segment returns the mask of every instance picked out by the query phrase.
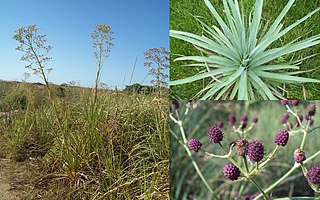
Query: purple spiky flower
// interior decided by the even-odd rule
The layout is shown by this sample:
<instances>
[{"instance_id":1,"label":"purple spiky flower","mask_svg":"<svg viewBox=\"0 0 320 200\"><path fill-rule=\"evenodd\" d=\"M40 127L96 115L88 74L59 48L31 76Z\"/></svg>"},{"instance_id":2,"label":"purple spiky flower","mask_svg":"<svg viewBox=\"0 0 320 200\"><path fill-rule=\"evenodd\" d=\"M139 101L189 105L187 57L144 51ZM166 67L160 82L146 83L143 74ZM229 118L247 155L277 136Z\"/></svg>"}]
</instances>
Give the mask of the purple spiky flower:
<instances>
[{"instance_id":1,"label":"purple spiky flower","mask_svg":"<svg viewBox=\"0 0 320 200\"><path fill-rule=\"evenodd\" d=\"M245 114L241 116L240 119L242 122L247 122L248 120L248 116Z\"/></svg>"},{"instance_id":2,"label":"purple spiky flower","mask_svg":"<svg viewBox=\"0 0 320 200\"><path fill-rule=\"evenodd\" d=\"M218 121L216 124L217 127L221 129L223 128L224 124L222 121Z\"/></svg>"},{"instance_id":3,"label":"purple spiky flower","mask_svg":"<svg viewBox=\"0 0 320 200\"><path fill-rule=\"evenodd\" d=\"M228 120L229 118L228 123L231 128L232 127L236 121L236 118L234 114L230 114Z\"/></svg>"},{"instance_id":4,"label":"purple spiky flower","mask_svg":"<svg viewBox=\"0 0 320 200\"><path fill-rule=\"evenodd\" d=\"M238 179L240 175L240 171L239 168L232 164L228 164L224 166L223 170L223 174L225 178L233 181Z\"/></svg>"},{"instance_id":5,"label":"purple spiky flower","mask_svg":"<svg viewBox=\"0 0 320 200\"><path fill-rule=\"evenodd\" d=\"M298 106L299 104L299 100L290 100L289 103L293 106Z\"/></svg>"},{"instance_id":6,"label":"purple spiky flower","mask_svg":"<svg viewBox=\"0 0 320 200\"><path fill-rule=\"evenodd\" d=\"M310 183L316 184L320 184L320 167L317 165L312 165L309 169L307 173L307 178Z\"/></svg>"},{"instance_id":7,"label":"purple spiky flower","mask_svg":"<svg viewBox=\"0 0 320 200\"><path fill-rule=\"evenodd\" d=\"M223 134L220 128L213 126L209 128L208 133L209 139L211 142L212 143L220 143L223 139Z\"/></svg>"},{"instance_id":8,"label":"purple spiky flower","mask_svg":"<svg viewBox=\"0 0 320 200\"><path fill-rule=\"evenodd\" d=\"M258 117L254 117L252 120L252 122L256 124L258 121Z\"/></svg>"},{"instance_id":9,"label":"purple spiky flower","mask_svg":"<svg viewBox=\"0 0 320 200\"><path fill-rule=\"evenodd\" d=\"M307 121L310 120L310 116L307 112L304 117L306 121L307 119Z\"/></svg>"},{"instance_id":10,"label":"purple spiky flower","mask_svg":"<svg viewBox=\"0 0 320 200\"><path fill-rule=\"evenodd\" d=\"M187 144L190 149L196 152L197 152L201 149L202 145L202 144L199 140L195 139L190 139Z\"/></svg>"},{"instance_id":11,"label":"purple spiky flower","mask_svg":"<svg viewBox=\"0 0 320 200\"><path fill-rule=\"evenodd\" d=\"M274 141L277 145L284 146L287 144L289 137L289 132L286 130L279 130L274 139Z\"/></svg>"},{"instance_id":12,"label":"purple spiky flower","mask_svg":"<svg viewBox=\"0 0 320 200\"><path fill-rule=\"evenodd\" d=\"M171 100L170 105L170 112L171 112L179 108L179 101L175 100Z\"/></svg>"},{"instance_id":13,"label":"purple spiky flower","mask_svg":"<svg viewBox=\"0 0 320 200\"><path fill-rule=\"evenodd\" d=\"M297 163L301 163L305 160L306 160L305 152L301 149L299 148L295 150L293 155L294 157L295 162Z\"/></svg>"},{"instance_id":14,"label":"purple spiky flower","mask_svg":"<svg viewBox=\"0 0 320 200\"><path fill-rule=\"evenodd\" d=\"M248 143L247 150L247 154L249 158L252 162L258 162L262 160L264 156L264 148L263 143L257 140L253 140Z\"/></svg>"},{"instance_id":15,"label":"purple spiky flower","mask_svg":"<svg viewBox=\"0 0 320 200\"><path fill-rule=\"evenodd\" d=\"M289 102L289 100L281 100L281 104L283 105L287 105Z\"/></svg>"},{"instance_id":16,"label":"purple spiky flower","mask_svg":"<svg viewBox=\"0 0 320 200\"><path fill-rule=\"evenodd\" d=\"M314 119L310 119L309 124L309 126L312 126L314 123Z\"/></svg>"},{"instance_id":17,"label":"purple spiky flower","mask_svg":"<svg viewBox=\"0 0 320 200\"><path fill-rule=\"evenodd\" d=\"M284 113L284 114L281 119L281 123L284 124L286 123L289 117L288 113Z\"/></svg>"},{"instance_id":18,"label":"purple spiky flower","mask_svg":"<svg viewBox=\"0 0 320 200\"><path fill-rule=\"evenodd\" d=\"M309 105L307 109L307 114L308 112L309 116L314 116L316 111L316 105L314 104L310 104L312 105Z\"/></svg>"}]
</instances>

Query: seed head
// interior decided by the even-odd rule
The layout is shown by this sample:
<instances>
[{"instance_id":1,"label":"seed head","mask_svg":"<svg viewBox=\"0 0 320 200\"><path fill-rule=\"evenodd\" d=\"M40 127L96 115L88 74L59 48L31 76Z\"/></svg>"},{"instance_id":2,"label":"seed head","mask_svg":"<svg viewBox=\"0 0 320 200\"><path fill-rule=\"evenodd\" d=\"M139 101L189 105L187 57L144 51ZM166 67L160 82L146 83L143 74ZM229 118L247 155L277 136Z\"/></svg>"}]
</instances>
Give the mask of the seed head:
<instances>
[{"instance_id":1,"label":"seed head","mask_svg":"<svg viewBox=\"0 0 320 200\"><path fill-rule=\"evenodd\" d=\"M258 117L254 117L252 120L252 122L256 124L258 121Z\"/></svg>"},{"instance_id":2,"label":"seed head","mask_svg":"<svg viewBox=\"0 0 320 200\"><path fill-rule=\"evenodd\" d=\"M281 100L281 104L283 105L287 105L289 102L289 100Z\"/></svg>"},{"instance_id":3,"label":"seed head","mask_svg":"<svg viewBox=\"0 0 320 200\"><path fill-rule=\"evenodd\" d=\"M228 120L229 118L228 123L231 128L232 127L236 121L236 118L234 114L230 114Z\"/></svg>"},{"instance_id":4,"label":"seed head","mask_svg":"<svg viewBox=\"0 0 320 200\"><path fill-rule=\"evenodd\" d=\"M239 168L232 164L228 164L224 166L223 170L223 174L225 178L233 181L238 179L240 175L240 171Z\"/></svg>"},{"instance_id":5,"label":"seed head","mask_svg":"<svg viewBox=\"0 0 320 200\"><path fill-rule=\"evenodd\" d=\"M316 105L314 104L310 104L312 105L309 105L307 109L307 114L308 112L309 116L314 116L314 115L316 111Z\"/></svg>"},{"instance_id":6,"label":"seed head","mask_svg":"<svg viewBox=\"0 0 320 200\"><path fill-rule=\"evenodd\" d=\"M295 150L293 155L294 157L295 162L298 163L302 163L305 159L306 161L306 157L304 151L301 149L299 148Z\"/></svg>"},{"instance_id":7,"label":"seed head","mask_svg":"<svg viewBox=\"0 0 320 200\"><path fill-rule=\"evenodd\" d=\"M246 139L242 138L242 139L237 140L236 145L236 150L238 155L241 156L245 156L247 153L247 149L248 141Z\"/></svg>"},{"instance_id":8,"label":"seed head","mask_svg":"<svg viewBox=\"0 0 320 200\"><path fill-rule=\"evenodd\" d=\"M264 156L264 147L262 143L259 141L256 140L249 142L247 148L247 154L249 158L252 162L258 162L262 160Z\"/></svg>"},{"instance_id":9,"label":"seed head","mask_svg":"<svg viewBox=\"0 0 320 200\"><path fill-rule=\"evenodd\" d=\"M287 144L289 137L289 132L286 130L279 130L274 139L274 141L277 145L284 146Z\"/></svg>"},{"instance_id":10,"label":"seed head","mask_svg":"<svg viewBox=\"0 0 320 200\"><path fill-rule=\"evenodd\" d=\"M223 128L224 124L222 121L218 121L216 124L217 127L221 129Z\"/></svg>"},{"instance_id":11,"label":"seed head","mask_svg":"<svg viewBox=\"0 0 320 200\"><path fill-rule=\"evenodd\" d=\"M209 128L208 133L209 138L212 144L213 143L220 143L223 139L223 134L221 130L220 129L220 128L213 126Z\"/></svg>"},{"instance_id":12,"label":"seed head","mask_svg":"<svg viewBox=\"0 0 320 200\"><path fill-rule=\"evenodd\" d=\"M299 100L290 100L289 103L293 106L298 106L299 104Z\"/></svg>"},{"instance_id":13,"label":"seed head","mask_svg":"<svg viewBox=\"0 0 320 200\"><path fill-rule=\"evenodd\" d=\"M195 139L190 139L187 144L190 149L196 152L198 152L201 148L202 144L199 140Z\"/></svg>"},{"instance_id":14,"label":"seed head","mask_svg":"<svg viewBox=\"0 0 320 200\"><path fill-rule=\"evenodd\" d=\"M318 165L314 165L310 167L307 173L307 178L310 183L316 184L320 184L320 167Z\"/></svg>"}]
</instances>

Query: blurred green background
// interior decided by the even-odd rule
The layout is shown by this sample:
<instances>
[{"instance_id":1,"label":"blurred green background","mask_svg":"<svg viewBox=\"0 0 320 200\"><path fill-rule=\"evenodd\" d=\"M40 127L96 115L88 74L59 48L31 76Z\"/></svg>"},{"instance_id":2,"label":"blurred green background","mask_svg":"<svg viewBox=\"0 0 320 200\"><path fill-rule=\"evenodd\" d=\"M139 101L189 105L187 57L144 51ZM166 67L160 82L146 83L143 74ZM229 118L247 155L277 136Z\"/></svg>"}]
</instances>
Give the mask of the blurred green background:
<instances>
[{"instance_id":1,"label":"blurred green background","mask_svg":"<svg viewBox=\"0 0 320 200\"><path fill-rule=\"evenodd\" d=\"M234 113L237 118L236 126L238 125L242 114L248 114L249 118L248 125L249 126L253 117L257 116L260 120L247 135L247 139L257 139L263 142L266 154L265 159L276 146L273 140L275 135L283 126L280 121L282 115L286 112L286 108L281 105L279 101L203 101L193 102L188 114L184 117L187 101L180 101L180 107L177 111L183 120L183 125L187 139L194 138L199 139L203 144L202 149L222 156L221 148L216 144L211 144L207 135L208 128L220 120L224 122L223 132L225 137L222 143L226 150L230 142L235 141L238 137L228 125L228 117L230 113ZM199 166L201 171L213 190L216 192L217 196L212 196L199 177L194 168L185 150L175 137L171 133L171 169L170 173L171 183L171 199L226 199L231 200L240 187L241 181L233 182L226 180L223 176L222 172L223 166L229 163L228 159L211 158L207 158L203 152L192 153ZM302 133L290 136L288 144L279 150L272 161L255 177L258 182L264 190L277 180L289 170L294 165L293 154L294 150L301 145ZM284 181L283 184L275 188L272 193L273 197L302 196L312 196L313 192L309 186L299 167L295 172ZM317 151L319 151L320 140L320 115L319 109L320 101L316 102L318 111L315 117L315 122L310 133L307 138L305 147L306 157L310 156ZM252 195L258 191L250 182L245 188L243 195ZM306 111L307 105L311 102L303 101L295 109L304 115ZM179 127L171 121L170 128L182 141ZM320 164L320 155L311 163L316 164ZM294 118L291 114L288 122L293 122ZM233 158L238 159L234 151ZM310 163L305 165L309 169ZM172 116L176 116L174 112Z\"/></svg>"},{"instance_id":2,"label":"blurred green background","mask_svg":"<svg viewBox=\"0 0 320 200\"><path fill-rule=\"evenodd\" d=\"M211 25L215 23L214 19L209 10L206 6L203 0L172 0L170 3L170 29L189 32L202 35L201 26L191 15L203 17L203 21ZM170 38L170 50L171 54L170 71L170 79L175 80L185 78L196 74L204 68L201 67L180 67L186 61L172 62L179 55L201 55L199 51L194 48L191 44L174 38ZM320 33L320 11L306 21L295 28L285 35L278 41L273 44L274 47L283 45L303 35L302 39ZM297 20L303 17L320 6L320 0L301 0L296 1L282 22L285 27L293 23ZM170 87L170 93L171 99L190 99L206 85L206 80L200 80L192 83L174 86ZM320 95L319 89L320 84L310 83L301 85L287 85L288 91L287 98L292 99L304 99L303 90L303 85L305 88L305 95L306 99L319 99ZM264 23L269 20L274 21L288 2L287 0L269 0L264 2L262 17ZM300 75L306 77L320 79L320 61L319 55L303 62L301 66L301 70L308 70L317 68L316 70ZM318 45L283 57L284 60L289 60L293 57L298 59L320 52L320 45ZM221 0L209 0L223 18L223 5ZM250 12L253 8L255 0L244 0L246 14Z\"/></svg>"}]
</instances>

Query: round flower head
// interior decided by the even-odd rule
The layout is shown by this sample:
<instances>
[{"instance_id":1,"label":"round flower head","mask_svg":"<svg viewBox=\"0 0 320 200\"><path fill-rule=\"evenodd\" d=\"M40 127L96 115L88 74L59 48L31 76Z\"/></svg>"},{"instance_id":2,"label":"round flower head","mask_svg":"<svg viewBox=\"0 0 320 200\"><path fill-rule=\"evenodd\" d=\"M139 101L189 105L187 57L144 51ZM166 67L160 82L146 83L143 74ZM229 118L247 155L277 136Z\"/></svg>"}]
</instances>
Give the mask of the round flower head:
<instances>
[{"instance_id":1,"label":"round flower head","mask_svg":"<svg viewBox=\"0 0 320 200\"><path fill-rule=\"evenodd\" d=\"M283 105L287 105L289 102L289 100L281 100L281 104Z\"/></svg>"},{"instance_id":2,"label":"round flower head","mask_svg":"<svg viewBox=\"0 0 320 200\"><path fill-rule=\"evenodd\" d=\"M245 114L241 116L240 119L242 122L247 122L248 120L248 116Z\"/></svg>"},{"instance_id":3,"label":"round flower head","mask_svg":"<svg viewBox=\"0 0 320 200\"><path fill-rule=\"evenodd\" d=\"M290 100L289 103L293 106L298 106L299 104L299 100Z\"/></svg>"},{"instance_id":4,"label":"round flower head","mask_svg":"<svg viewBox=\"0 0 320 200\"><path fill-rule=\"evenodd\" d=\"M217 127L221 129L223 128L224 124L222 121L218 121L216 124Z\"/></svg>"},{"instance_id":5,"label":"round flower head","mask_svg":"<svg viewBox=\"0 0 320 200\"><path fill-rule=\"evenodd\" d=\"M309 126L312 126L314 123L314 119L310 119L309 124Z\"/></svg>"},{"instance_id":6,"label":"round flower head","mask_svg":"<svg viewBox=\"0 0 320 200\"><path fill-rule=\"evenodd\" d=\"M308 120L306 121L310 120L310 116L307 112L305 115L305 120Z\"/></svg>"},{"instance_id":7,"label":"round flower head","mask_svg":"<svg viewBox=\"0 0 320 200\"><path fill-rule=\"evenodd\" d=\"M307 178L310 183L316 184L320 184L320 167L316 165L314 165L310 167L307 173Z\"/></svg>"},{"instance_id":8,"label":"round flower head","mask_svg":"<svg viewBox=\"0 0 320 200\"><path fill-rule=\"evenodd\" d=\"M202 144L199 140L195 139L190 139L187 144L190 149L196 152L197 152L201 149L202 145Z\"/></svg>"},{"instance_id":9,"label":"round flower head","mask_svg":"<svg viewBox=\"0 0 320 200\"><path fill-rule=\"evenodd\" d=\"M230 114L229 117L229 118L228 122L230 127L232 127L236 121L236 118L234 114Z\"/></svg>"},{"instance_id":10,"label":"round flower head","mask_svg":"<svg viewBox=\"0 0 320 200\"><path fill-rule=\"evenodd\" d=\"M242 138L242 139L237 140L236 145L237 154L240 156L245 156L247 153L247 149L248 141L246 139Z\"/></svg>"},{"instance_id":11,"label":"round flower head","mask_svg":"<svg viewBox=\"0 0 320 200\"><path fill-rule=\"evenodd\" d=\"M228 164L224 166L223 170L223 174L225 178L233 181L238 179L240 175L240 171L239 168L232 164Z\"/></svg>"},{"instance_id":12,"label":"round flower head","mask_svg":"<svg viewBox=\"0 0 320 200\"><path fill-rule=\"evenodd\" d=\"M275 143L281 146L285 146L287 144L289 137L289 132L286 130L282 130L278 131L278 132L275 137L274 140Z\"/></svg>"},{"instance_id":13,"label":"round flower head","mask_svg":"<svg viewBox=\"0 0 320 200\"><path fill-rule=\"evenodd\" d=\"M262 160L264 156L264 147L262 143L259 141L255 140L250 142L249 141L247 148L247 155L252 162L258 162Z\"/></svg>"},{"instance_id":14,"label":"round flower head","mask_svg":"<svg viewBox=\"0 0 320 200\"><path fill-rule=\"evenodd\" d=\"M305 160L306 160L305 154L303 150L299 148L295 150L293 155L294 157L295 162L297 163L301 163Z\"/></svg>"},{"instance_id":15,"label":"round flower head","mask_svg":"<svg viewBox=\"0 0 320 200\"><path fill-rule=\"evenodd\" d=\"M245 129L247 126L247 122L242 122L241 125L241 129Z\"/></svg>"},{"instance_id":16,"label":"round flower head","mask_svg":"<svg viewBox=\"0 0 320 200\"><path fill-rule=\"evenodd\" d=\"M220 128L213 126L209 128L208 133L209 138L212 144L213 143L220 143L223 139L223 134L221 130L220 129Z\"/></svg>"},{"instance_id":17,"label":"round flower head","mask_svg":"<svg viewBox=\"0 0 320 200\"><path fill-rule=\"evenodd\" d=\"M258 117L254 117L252 120L252 122L256 124L258 121Z\"/></svg>"},{"instance_id":18,"label":"round flower head","mask_svg":"<svg viewBox=\"0 0 320 200\"><path fill-rule=\"evenodd\" d=\"M175 100L172 100L170 104L170 111L173 112L171 111L175 110L179 108L179 101Z\"/></svg>"},{"instance_id":19,"label":"round flower head","mask_svg":"<svg viewBox=\"0 0 320 200\"><path fill-rule=\"evenodd\" d=\"M310 104L312 105L309 105L307 109L307 114L308 112L309 116L314 116L316 111L316 105L314 104Z\"/></svg>"}]
</instances>

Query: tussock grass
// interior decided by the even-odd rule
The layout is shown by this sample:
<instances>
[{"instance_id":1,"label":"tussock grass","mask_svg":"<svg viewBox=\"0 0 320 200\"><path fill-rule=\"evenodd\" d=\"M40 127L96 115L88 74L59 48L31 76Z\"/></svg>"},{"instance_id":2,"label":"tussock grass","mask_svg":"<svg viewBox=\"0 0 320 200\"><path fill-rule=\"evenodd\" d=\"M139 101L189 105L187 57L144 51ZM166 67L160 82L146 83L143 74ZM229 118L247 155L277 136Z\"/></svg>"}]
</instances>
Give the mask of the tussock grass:
<instances>
[{"instance_id":1,"label":"tussock grass","mask_svg":"<svg viewBox=\"0 0 320 200\"><path fill-rule=\"evenodd\" d=\"M66 96L59 98L55 98L56 112L50 103L44 103L34 107L32 98L28 99L28 107L8 121L0 120L0 130L1 156L21 161L30 159L37 175L32 182L33 190L28 194L27 199L43 198L74 199L169 199L169 138L167 116L168 108L166 99L160 99L144 95L129 95L125 93L100 90L95 107L90 106L90 89L66 87ZM28 89L29 97L40 90Z\"/></svg>"}]
</instances>

